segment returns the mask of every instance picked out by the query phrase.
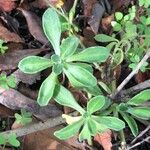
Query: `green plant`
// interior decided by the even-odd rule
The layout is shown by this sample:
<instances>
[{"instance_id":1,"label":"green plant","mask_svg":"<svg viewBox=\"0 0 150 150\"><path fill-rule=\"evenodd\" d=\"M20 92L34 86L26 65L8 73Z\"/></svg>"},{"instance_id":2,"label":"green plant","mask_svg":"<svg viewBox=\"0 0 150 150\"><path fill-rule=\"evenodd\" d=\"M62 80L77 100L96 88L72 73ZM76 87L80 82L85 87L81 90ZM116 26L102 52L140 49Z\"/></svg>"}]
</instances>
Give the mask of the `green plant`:
<instances>
[{"instance_id":1,"label":"green plant","mask_svg":"<svg viewBox=\"0 0 150 150\"><path fill-rule=\"evenodd\" d=\"M37 100L40 105L43 106L47 105L49 101L53 96L55 92L55 88L58 83L58 75L62 73L66 75L73 86L79 88L83 88L87 90L89 92L95 95L97 95L101 92L98 86L97 87L97 82L96 78L92 75L92 68L90 64L91 63L95 62L100 63L105 62L108 57L110 52L107 48L99 46L91 47L88 48L81 51L78 50L79 40L78 38L74 36L70 36L62 41L61 45L60 46L61 26L60 21L58 16L56 12L52 9L48 8L44 14L43 17L43 28L46 35L53 47L55 52L56 53L51 56L51 59L48 59L37 56L31 56L27 57L20 61L18 66L23 73L33 74L43 70L47 68L52 67L52 72L42 84L39 91L38 100Z\"/></svg>"},{"instance_id":2,"label":"green plant","mask_svg":"<svg viewBox=\"0 0 150 150\"><path fill-rule=\"evenodd\" d=\"M5 53L8 48L7 46L4 46L5 40L4 42L1 38L0 40L0 53L3 54Z\"/></svg>"},{"instance_id":3,"label":"green plant","mask_svg":"<svg viewBox=\"0 0 150 150\"><path fill-rule=\"evenodd\" d=\"M128 99L127 103L120 103L118 107L117 105L117 110L121 115L123 118L127 123L129 127L130 128L133 135L136 136L138 135L138 128L137 124L135 120L137 118L145 120L149 120L150 118L150 108L146 106L144 106L144 104L145 102L150 100L150 89L146 89L148 90L145 90L141 92L129 100Z\"/></svg>"},{"instance_id":4,"label":"green plant","mask_svg":"<svg viewBox=\"0 0 150 150\"><path fill-rule=\"evenodd\" d=\"M32 116L31 118L32 114L31 113L26 111L27 110L21 109L21 115L17 113L15 113L16 122L19 124L25 125L30 123L31 121L32 123Z\"/></svg>"},{"instance_id":5,"label":"green plant","mask_svg":"<svg viewBox=\"0 0 150 150\"><path fill-rule=\"evenodd\" d=\"M0 76L0 87L4 88L5 89L9 89L11 86L11 88L15 88L16 86L16 84L15 77L12 75L8 77L7 78L6 73L1 73Z\"/></svg>"},{"instance_id":6,"label":"green plant","mask_svg":"<svg viewBox=\"0 0 150 150\"><path fill-rule=\"evenodd\" d=\"M0 134L0 145L3 145L4 149L7 143L8 144L9 144L15 147L19 147L20 146L20 142L15 138L17 138L15 134L9 134L8 136L6 135Z\"/></svg>"},{"instance_id":7,"label":"green plant","mask_svg":"<svg viewBox=\"0 0 150 150\"><path fill-rule=\"evenodd\" d=\"M90 145L91 143L91 137L97 134L105 131L108 129L115 130L113 131L118 131L124 128L125 126L124 122L119 119L115 117L107 116L102 113L108 106L107 107L108 102L107 98L101 95L91 98L87 104L87 109L85 110L78 104L70 92L62 86L60 84L57 88L57 90L59 90L54 97L56 101L62 105L71 107L79 112L80 112L81 116L74 117L68 116L65 115L66 121L71 124L66 127L54 133L58 138L64 140L69 138L75 135L80 131L79 138L80 141L87 140ZM94 114L98 111L99 111L98 115L96 115Z\"/></svg>"},{"instance_id":8,"label":"green plant","mask_svg":"<svg viewBox=\"0 0 150 150\"><path fill-rule=\"evenodd\" d=\"M148 8L150 5L150 1L148 0L139 0L139 6L145 6L143 7Z\"/></svg>"}]
</instances>

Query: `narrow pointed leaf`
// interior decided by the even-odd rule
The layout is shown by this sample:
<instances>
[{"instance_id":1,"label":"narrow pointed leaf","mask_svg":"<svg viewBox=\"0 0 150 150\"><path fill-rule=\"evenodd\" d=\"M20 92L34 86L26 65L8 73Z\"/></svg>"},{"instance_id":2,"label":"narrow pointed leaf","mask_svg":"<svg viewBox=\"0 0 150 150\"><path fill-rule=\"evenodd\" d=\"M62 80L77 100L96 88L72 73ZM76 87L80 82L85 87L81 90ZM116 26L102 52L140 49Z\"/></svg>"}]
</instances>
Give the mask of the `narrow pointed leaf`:
<instances>
[{"instance_id":1,"label":"narrow pointed leaf","mask_svg":"<svg viewBox=\"0 0 150 150\"><path fill-rule=\"evenodd\" d=\"M76 50L79 44L79 39L78 38L74 36L71 36L67 38L62 42L61 46L60 50L61 48L61 58L65 58L71 56L73 53L74 55L74 53Z\"/></svg>"},{"instance_id":2,"label":"narrow pointed leaf","mask_svg":"<svg viewBox=\"0 0 150 150\"><path fill-rule=\"evenodd\" d=\"M52 66L53 64L51 61L51 60L37 56L29 56L25 58L20 61L18 66L21 71L25 73L32 74L34 74L43 70L47 68Z\"/></svg>"},{"instance_id":3,"label":"narrow pointed leaf","mask_svg":"<svg viewBox=\"0 0 150 150\"><path fill-rule=\"evenodd\" d=\"M139 105L149 100L150 100L150 89L146 89L148 90L145 90L141 92L128 101L127 103L131 105Z\"/></svg>"},{"instance_id":4,"label":"narrow pointed leaf","mask_svg":"<svg viewBox=\"0 0 150 150\"><path fill-rule=\"evenodd\" d=\"M79 66L70 64L66 64L67 68L66 71L70 73L69 74L75 78L75 79L86 87L92 86L96 86L97 82L96 78L87 70L86 69Z\"/></svg>"},{"instance_id":5,"label":"narrow pointed leaf","mask_svg":"<svg viewBox=\"0 0 150 150\"><path fill-rule=\"evenodd\" d=\"M104 47L98 46L94 46L96 47L92 47L88 48L77 54L73 55L67 59L68 62L75 61L87 62L92 63L97 62L102 63L100 62L105 62L108 57L109 57L110 51L110 50Z\"/></svg>"},{"instance_id":6,"label":"narrow pointed leaf","mask_svg":"<svg viewBox=\"0 0 150 150\"><path fill-rule=\"evenodd\" d=\"M70 125L69 125L66 127L60 130L55 132L54 135L58 138L62 140L65 140L72 137L78 133L83 123L83 120L79 120L81 121L78 121Z\"/></svg>"},{"instance_id":7,"label":"narrow pointed leaf","mask_svg":"<svg viewBox=\"0 0 150 150\"><path fill-rule=\"evenodd\" d=\"M150 108L148 107L136 107L134 108L129 108L127 112L138 118L145 119L146 120L150 119Z\"/></svg>"},{"instance_id":8,"label":"narrow pointed leaf","mask_svg":"<svg viewBox=\"0 0 150 150\"><path fill-rule=\"evenodd\" d=\"M121 120L115 117L103 116L104 117L93 116L93 119L99 123L104 125L108 127L108 128L116 131L123 130L121 129L125 128L125 123Z\"/></svg>"},{"instance_id":9,"label":"narrow pointed leaf","mask_svg":"<svg viewBox=\"0 0 150 150\"><path fill-rule=\"evenodd\" d=\"M83 140L87 140L89 145L92 145L91 136L91 134L88 127L88 123L85 123L82 130L79 135L79 141L82 142Z\"/></svg>"},{"instance_id":10,"label":"narrow pointed leaf","mask_svg":"<svg viewBox=\"0 0 150 150\"><path fill-rule=\"evenodd\" d=\"M61 25L58 15L54 9L50 8L48 8L44 13L42 19L42 21L44 32L46 36L51 43L54 49L56 54L59 55L60 55L60 43L61 29Z\"/></svg>"},{"instance_id":11,"label":"narrow pointed leaf","mask_svg":"<svg viewBox=\"0 0 150 150\"><path fill-rule=\"evenodd\" d=\"M71 93L71 92L61 85L56 85L55 90L54 97L55 101L62 105L69 107L70 107L76 110L82 114L84 114L85 110L77 103L75 99Z\"/></svg>"},{"instance_id":12,"label":"narrow pointed leaf","mask_svg":"<svg viewBox=\"0 0 150 150\"><path fill-rule=\"evenodd\" d=\"M138 135L138 127L136 122L131 116L126 113L120 112L120 113L125 121L126 121L132 133L135 137Z\"/></svg>"},{"instance_id":13,"label":"narrow pointed leaf","mask_svg":"<svg viewBox=\"0 0 150 150\"><path fill-rule=\"evenodd\" d=\"M49 102L53 95L55 87L57 80L57 75L54 73L50 73L52 74L48 76L42 84L40 88L37 101L40 106L46 106Z\"/></svg>"},{"instance_id":14,"label":"narrow pointed leaf","mask_svg":"<svg viewBox=\"0 0 150 150\"><path fill-rule=\"evenodd\" d=\"M90 100L87 105L87 111L91 114L101 109L105 104L105 97L101 95L99 96L94 97L91 99Z\"/></svg>"},{"instance_id":15,"label":"narrow pointed leaf","mask_svg":"<svg viewBox=\"0 0 150 150\"><path fill-rule=\"evenodd\" d=\"M96 41L101 42L109 42L118 41L118 40L111 36L109 36L105 34L99 34L94 37Z\"/></svg>"}]
</instances>

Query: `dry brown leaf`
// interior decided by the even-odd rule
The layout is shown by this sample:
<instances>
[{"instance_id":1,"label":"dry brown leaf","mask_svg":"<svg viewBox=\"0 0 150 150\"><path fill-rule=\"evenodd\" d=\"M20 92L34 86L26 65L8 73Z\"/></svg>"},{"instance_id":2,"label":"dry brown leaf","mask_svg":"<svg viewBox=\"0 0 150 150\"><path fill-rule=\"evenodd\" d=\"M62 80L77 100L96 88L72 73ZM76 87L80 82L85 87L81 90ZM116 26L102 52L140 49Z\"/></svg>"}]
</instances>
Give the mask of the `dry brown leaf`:
<instances>
[{"instance_id":1,"label":"dry brown leaf","mask_svg":"<svg viewBox=\"0 0 150 150\"><path fill-rule=\"evenodd\" d=\"M23 40L18 36L20 35L15 34L17 33L11 32L1 24L0 25L0 39L1 39L7 42L13 42L20 43L21 42L22 44Z\"/></svg>"},{"instance_id":2,"label":"dry brown leaf","mask_svg":"<svg viewBox=\"0 0 150 150\"><path fill-rule=\"evenodd\" d=\"M19 8L26 19L28 26L30 32L33 37L37 40L43 44L49 43L48 42L48 41L46 37L43 32L42 25L40 18L34 13L30 11L25 10L21 8Z\"/></svg>"},{"instance_id":3,"label":"dry brown leaf","mask_svg":"<svg viewBox=\"0 0 150 150\"><path fill-rule=\"evenodd\" d=\"M0 0L0 9L3 11L9 12L15 8L16 8L16 6L15 1L17 0Z\"/></svg>"},{"instance_id":4,"label":"dry brown leaf","mask_svg":"<svg viewBox=\"0 0 150 150\"><path fill-rule=\"evenodd\" d=\"M111 137L112 133L111 130L107 130L107 131L96 135L94 138L95 142L96 141L101 145L103 145L101 146L105 149L103 150L111 150L112 145L111 141Z\"/></svg>"}]
</instances>

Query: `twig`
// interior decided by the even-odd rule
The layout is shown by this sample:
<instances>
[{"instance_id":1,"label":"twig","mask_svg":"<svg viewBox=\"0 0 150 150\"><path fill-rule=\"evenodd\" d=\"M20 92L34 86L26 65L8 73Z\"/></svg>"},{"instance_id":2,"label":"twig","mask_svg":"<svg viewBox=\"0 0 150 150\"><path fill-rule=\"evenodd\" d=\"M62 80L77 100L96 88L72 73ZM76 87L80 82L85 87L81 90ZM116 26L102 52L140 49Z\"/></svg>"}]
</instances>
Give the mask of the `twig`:
<instances>
[{"instance_id":1,"label":"twig","mask_svg":"<svg viewBox=\"0 0 150 150\"><path fill-rule=\"evenodd\" d=\"M127 148L127 150L130 150L140 145L145 142L148 142L150 140L150 136L148 137L147 138L142 140L142 141L137 143L132 146Z\"/></svg>"},{"instance_id":2,"label":"twig","mask_svg":"<svg viewBox=\"0 0 150 150\"><path fill-rule=\"evenodd\" d=\"M113 100L116 96L124 87L131 79L134 75L138 73L138 72L142 66L147 60L150 56L150 50L148 50L148 51L143 58L139 63L135 69L125 78L127 79L123 79L125 80L120 84L115 92L116 93L111 94L110 96Z\"/></svg>"},{"instance_id":3,"label":"twig","mask_svg":"<svg viewBox=\"0 0 150 150\"><path fill-rule=\"evenodd\" d=\"M25 135L39 131L40 131L50 128L57 126L63 123L65 123L65 120L61 117L63 116L58 116L60 117L51 118L44 122L40 121L42 122L35 123L28 125L24 126L24 127L13 130L11 130L4 132L0 133L3 134L4 136L7 135L12 134L16 134L17 137L25 136ZM77 114L76 110L75 112L68 114L71 115L75 115Z\"/></svg>"},{"instance_id":4,"label":"twig","mask_svg":"<svg viewBox=\"0 0 150 150\"><path fill-rule=\"evenodd\" d=\"M141 137L148 131L150 130L150 124L146 129L139 134L131 143L132 145L134 143Z\"/></svg>"}]
</instances>

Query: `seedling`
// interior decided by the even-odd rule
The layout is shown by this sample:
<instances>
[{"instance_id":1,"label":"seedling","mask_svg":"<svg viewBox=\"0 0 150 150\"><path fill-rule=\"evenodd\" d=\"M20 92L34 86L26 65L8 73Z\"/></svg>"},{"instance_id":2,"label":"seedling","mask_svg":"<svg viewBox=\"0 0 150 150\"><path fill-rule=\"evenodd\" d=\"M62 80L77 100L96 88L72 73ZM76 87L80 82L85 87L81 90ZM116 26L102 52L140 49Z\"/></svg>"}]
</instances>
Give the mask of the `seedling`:
<instances>
[{"instance_id":1,"label":"seedling","mask_svg":"<svg viewBox=\"0 0 150 150\"><path fill-rule=\"evenodd\" d=\"M60 46L61 26L60 21L58 16L56 12L52 9L48 8L44 14L43 17L43 27L45 34L51 43L54 49L55 54L52 55L50 59L43 58L38 56L31 56L27 57L20 61L19 66L20 70L24 72L24 73L33 74L41 71L47 68L53 67L52 68L52 72L42 84L39 91L38 100L37 100L40 105L43 106L47 105L49 101L53 96L55 92L55 88L58 83L59 85L58 79L58 75L62 74L63 73L66 75L73 86L79 88L83 88L95 95L99 94L101 92L98 86L97 87L97 82L96 78L92 75L92 67L90 64L95 62L100 63L105 62L109 56L110 51L107 48L99 46L91 47L87 48L82 51L78 51L77 49L79 44L79 40L76 36L71 36L67 38L62 41L61 45Z\"/></svg>"},{"instance_id":2,"label":"seedling","mask_svg":"<svg viewBox=\"0 0 150 150\"><path fill-rule=\"evenodd\" d=\"M21 114L15 113L16 122L19 124L25 125L31 123L32 121L32 116L31 118L32 114L31 113L26 111L27 110L21 109Z\"/></svg>"},{"instance_id":3,"label":"seedling","mask_svg":"<svg viewBox=\"0 0 150 150\"><path fill-rule=\"evenodd\" d=\"M3 54L5 53L8 48L7 46L4 46L5 42L5 40L4 42L1 38L0 41L0 53Z\"/></svg>"},{"instance_id":4,"label":"seedling","mask_svg":"<svg viewBox=\"0 0 150 150\"><path fill-rule=\"evenodd\" d=\"M5 136L2 134L0 134L0 145L3 145L4 148L6 145L7 144L9 144L15 147L19 147L20 145L20 143L17 139L16 135L14 134L9 134L7 137L5 134Z\"/></svg>"},{"instance_id":5,"label":"seedling","mask_svg":"<svg viewBox=\"0 0 150 150\"><path fill-rule=\"evenodd\" d=\"M5 88L3 89L15 88L16 86L16 84L15 77L12 75L8 77L7 77L5 73L1 73L0 76L0 87Z\"/></svg>"}]
</instances>

